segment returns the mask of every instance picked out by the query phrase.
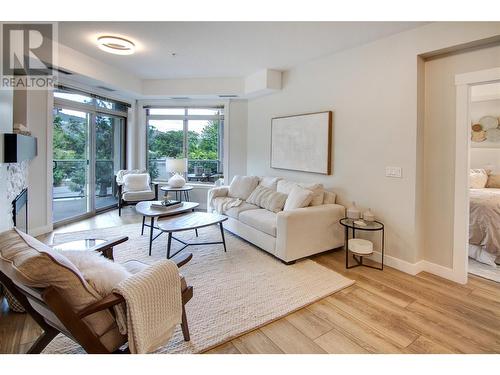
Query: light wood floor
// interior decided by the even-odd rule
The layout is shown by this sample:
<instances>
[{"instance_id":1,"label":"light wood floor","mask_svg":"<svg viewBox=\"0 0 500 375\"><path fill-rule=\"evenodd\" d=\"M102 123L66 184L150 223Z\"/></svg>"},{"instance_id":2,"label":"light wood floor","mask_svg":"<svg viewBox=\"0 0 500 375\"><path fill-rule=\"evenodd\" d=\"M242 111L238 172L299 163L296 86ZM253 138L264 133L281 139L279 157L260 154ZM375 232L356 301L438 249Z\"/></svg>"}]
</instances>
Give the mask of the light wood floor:
<instances>
[{"instance_id":1,"label":"light wood floor","mask_svg":"<svg viewBox=\"0 0 500 375\"><path fill-rule=\"evenodd\" d=\"M288 316L213 349L208 353L500 353L500 284L471 275L466 285L457 284L427 273L411 276L388 267L383 272L366 268L344 269L344 254L340 251L316 256L313 260L357 281L354 285ZM4 304L0 310L0 353L24 353L41 331L28 315L9 312ZM89 219L57 229L57 231L74 231L140 222L140 218L129 207L119 219L117 211L111 211ZM52 235L47 235L42 239L50 242Z\"/></svg>"}]
</instances>

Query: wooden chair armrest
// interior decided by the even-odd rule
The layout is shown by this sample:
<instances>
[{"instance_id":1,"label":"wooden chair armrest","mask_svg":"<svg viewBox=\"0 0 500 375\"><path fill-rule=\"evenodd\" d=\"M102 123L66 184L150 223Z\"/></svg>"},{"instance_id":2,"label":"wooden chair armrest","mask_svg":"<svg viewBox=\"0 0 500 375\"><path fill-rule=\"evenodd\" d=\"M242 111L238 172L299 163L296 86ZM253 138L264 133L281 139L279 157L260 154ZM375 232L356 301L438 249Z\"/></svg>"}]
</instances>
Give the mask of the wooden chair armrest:
<instances>
[{"instance_id":1,"label":"wooden chair armrest","mask_svg":"<svg viewBox=\"0 0 500 375\"><path fill-rule=\"evenodd\" d=\"M176 260L175 261L177 265L178 268L182 267L184 265L189 262L192 258L193 257L192 253L187 253L183 254Z\"/></svg>"},{"instance_id":2,"label":"wooden chair armrest","mask_svg":"<svg viewBox=\"0 0 500 375\"><path fill-rule=\"evenodd\" d=\"M107 249L127 241L129 238L126 236L119 236L121 237L116 237L101 244L96 245L88 249L90 251L99 251L101 252Z\"/></svg>"},{"instance_id":3,"label":"wooden chair armrest","mask_svg":"<svg viewBox=\"0 0 500 375\"><path fill-rule=\"evenodd\" d=\"M102 311L121 303L126 301L124 299L120 294L112 293L99 301L86 307L86 308L79 312L78 315L81 318L91 315L97 312Z\"/></svg>"}]
</instances>

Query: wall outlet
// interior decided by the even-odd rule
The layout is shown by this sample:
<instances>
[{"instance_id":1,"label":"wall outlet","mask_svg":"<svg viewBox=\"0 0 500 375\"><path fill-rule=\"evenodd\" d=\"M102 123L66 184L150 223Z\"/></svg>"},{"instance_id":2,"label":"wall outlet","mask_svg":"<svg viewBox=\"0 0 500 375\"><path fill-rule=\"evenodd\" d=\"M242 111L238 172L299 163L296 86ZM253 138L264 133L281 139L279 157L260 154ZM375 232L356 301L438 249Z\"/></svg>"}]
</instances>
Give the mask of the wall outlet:
<instances>
[{"instance_id":1,"label":"wall outlet","mask_svg":"<svg viewBox=\"0 0 500 375\"><path fill-rule=\"evenodd\" d=\"M402 168L400 167L386 167L385 170L385 176L387 177L398 178L402 178Z\"/></svg>"}]
</instances>

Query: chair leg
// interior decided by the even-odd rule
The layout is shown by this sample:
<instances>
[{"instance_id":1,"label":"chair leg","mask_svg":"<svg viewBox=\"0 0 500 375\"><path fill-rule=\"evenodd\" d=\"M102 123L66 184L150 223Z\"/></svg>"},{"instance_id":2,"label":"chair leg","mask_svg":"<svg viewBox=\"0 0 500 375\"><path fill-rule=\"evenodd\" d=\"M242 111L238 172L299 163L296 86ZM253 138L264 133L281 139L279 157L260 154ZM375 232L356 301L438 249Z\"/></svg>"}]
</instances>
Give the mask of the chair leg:
<instances>
[{"instance_id":1,"label":"chair leg","mask_svg":"<svg viewBox=\"0 0 500 375\"><path fill-rule=\"evenodd\" d=\"M181 325L183 336L185 341L190 341L190 337L189 330L186 313L185 309L185 305L183 305L182 308L182 321Z\"/></svg>"},{"instance_id":2,"label":"chair leg","mask_svg":"<svg viewBox=\"0 0 500 375\"><path fill-rule=\"evenodd\" d=\"M119 210L119 216L121 216L122 205L121 198L120 198L118 206Z\"/></svg>"},{"instance_id":3,"label":"chair leg","mask_svg":"<svg viewBox=\"0 0 500 375\"><path fill-rule=\"evenodd\" d=\"M51 328L46 330L43 333L35 342L30 348L27 353L28 354L37 354L41 353L50 342L56 337L59 332L56 330Z\"/></svg>"}]
</instances>

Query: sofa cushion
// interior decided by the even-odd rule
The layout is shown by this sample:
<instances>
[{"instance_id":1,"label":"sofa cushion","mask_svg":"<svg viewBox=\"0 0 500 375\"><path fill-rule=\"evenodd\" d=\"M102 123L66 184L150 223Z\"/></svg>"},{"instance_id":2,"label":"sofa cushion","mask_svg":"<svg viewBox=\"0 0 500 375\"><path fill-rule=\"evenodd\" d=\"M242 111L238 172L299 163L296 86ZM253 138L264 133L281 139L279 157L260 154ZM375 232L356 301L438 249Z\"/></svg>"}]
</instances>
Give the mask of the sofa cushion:
<instances>
[{"instance_id":1,"label":"sofa cushion","mask_svg":"<svg viewBox=\"0 0 500 375\"><path fill-rule=\"evenodd\" d=\"M150 190L146 190L144 191L125 192L122 196L122 200L130 202L138 201L151 200L155 198L155 193Z\"/></svg>"},{"instance_id":2,"label":"sofa cushion","mask_svg":"<svg viewBox=\"0 0 500 375\"><path fill-rule=\"evenodd\" d=\"M131 173L127 174L123 177L124 185L124 191L130 191L132 192L150 190L150 185L149 187L150 179L149 174L145 173Z\"/></svg>"},{"instance_id":3,"label":"sofa cushion","mask_svg":"<svg viewBox=\"0 0 500 375\"><path fill-rule=\"evenodd\" d=\"M277 184L277 191L285 194L289 195L292 189L297 186L313 191L313 197L310 203L311 206L315 206L323 204L324 194L323 185L314 183L299 183L293 182L286 180L280 180Z\"/></svg>"},{"instance_id":4,"label":"sofa cushion","mask_svg":"<svg viewBox=\"0 0 500 375\"><path fill-rule=\"evenodd\" d=\"M264 176L260 178L260 182L259 184L265 187L272 189L273 191L277 191L277 187L278 181L282 180L282 178L278 177Z\"/></svg>"},{"instance_id":5,"label":"sofa cushion","mask_svg":"<svg viewBox=\"0 0 500 375\"><path fill-rule=\"evenodd\" d=\"M287 194L276 192L271 189L261 185L258 185L248 198L247 202L258 206L266 209L275 213L283 210L284 205L287 198Z\"/></svg>"},{"instance_id":6,"label":"sofa cushion","mask_svg":"<svg viewBox=\"0 0 500 375\"><path fill-rule=\"evenodd\" d=\"M242 212L239 216L239 221L250 226L260 231L268 234L276 238L277 213L272 212L265 209L258 209L256 210L250 210Z\"/></svg>"},{"instance_id":7,"label":"sofa cushion","mask_svg":"<svg viewBox=\"0 0 500 375\"><path fill-rule=\"evenodd\" d=\"M307 207L311 202L313 198L313 193L310 189L305 189L299 186L295 186L291 191L287 199L284 207L284 211L300 208Z\"/></svg>"},{"instance_id":8,"label":"sofa cushion","mask_svg":"<svg viewBox=\"0 0 500 375\"><path fill-rule=\"evenodd\" d=\"M240 214L245 211L259 209L259 207L253 204L252 204L244 202L238 206L229 208L224 212L222 213L224 214L231 217L235 219L238 219Z\"/></svg>"},{"instance_id":9,"label":"sofa cushion","mask_svg":"<svg viewBox=\"0 0 500 375\"><path fill-rule=\"evenodd\" d=\"M243 176L235 175L229 187L228 197L237 198L245 200L249 197L252 192L257 186L259 182L259 177L255 176Z\"/></svg>"}]
</instances>

